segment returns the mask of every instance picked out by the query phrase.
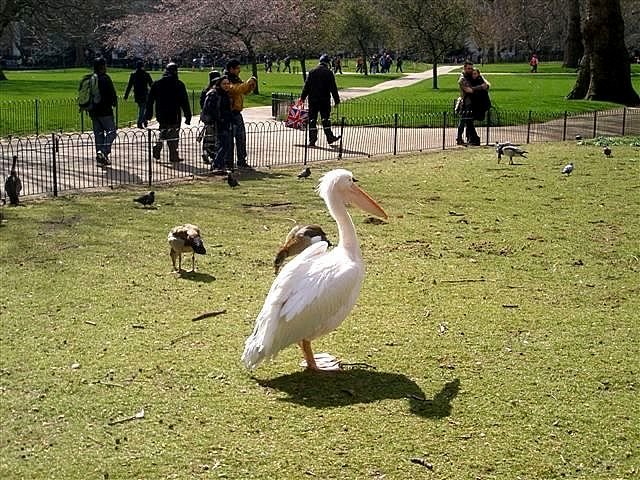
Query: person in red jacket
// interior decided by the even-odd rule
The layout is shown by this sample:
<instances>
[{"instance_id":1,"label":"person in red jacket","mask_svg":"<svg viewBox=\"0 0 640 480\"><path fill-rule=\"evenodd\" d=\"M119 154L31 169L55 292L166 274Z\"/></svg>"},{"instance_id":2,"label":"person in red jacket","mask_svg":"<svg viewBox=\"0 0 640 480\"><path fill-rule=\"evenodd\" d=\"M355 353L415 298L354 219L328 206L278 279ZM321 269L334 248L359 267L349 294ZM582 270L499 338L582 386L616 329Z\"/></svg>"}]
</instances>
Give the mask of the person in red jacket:
<instances>
[{"instance_id":1,"label":"person in red jacket","mask_svg":"<svg viewBox=\"0 0 640 480\"><path fill-rule=\"evenodd\" d=\"M329 67L330 61L328 54L323 54L319 60L319 65L310 71L306 80L301 94L300 101L302 104L308 97L309 115L309 146L315 146L318 138L317 118L319 113L321 118L323 129L329 144L335 143L340 137L333 134L330 121L331 105L330 101L332 96L336 105L340 103L339 95L334 74Z\"/></svg>"}]
</instances>

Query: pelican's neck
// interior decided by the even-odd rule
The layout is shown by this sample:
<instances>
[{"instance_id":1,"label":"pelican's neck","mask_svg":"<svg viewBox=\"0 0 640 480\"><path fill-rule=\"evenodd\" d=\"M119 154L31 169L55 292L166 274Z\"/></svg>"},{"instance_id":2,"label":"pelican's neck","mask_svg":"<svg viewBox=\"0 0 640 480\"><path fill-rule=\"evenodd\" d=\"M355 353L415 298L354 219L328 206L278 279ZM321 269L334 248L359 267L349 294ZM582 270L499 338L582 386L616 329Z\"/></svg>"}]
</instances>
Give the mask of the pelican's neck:
<instances>
[{"instance_id":1,"label":"pelican's neck","mask_svg":"<svg viewBox=\"0 0 640 480\"><path fill-rule=\"evenodd\" d=\"M336 222L338 227L338 233L339 237L338 246L344 249L348 252L355 258L361 256L361 253L355 227L344 203L334 198L328 198L326 202L329 212Z\"/></svg>"}]
</instances>

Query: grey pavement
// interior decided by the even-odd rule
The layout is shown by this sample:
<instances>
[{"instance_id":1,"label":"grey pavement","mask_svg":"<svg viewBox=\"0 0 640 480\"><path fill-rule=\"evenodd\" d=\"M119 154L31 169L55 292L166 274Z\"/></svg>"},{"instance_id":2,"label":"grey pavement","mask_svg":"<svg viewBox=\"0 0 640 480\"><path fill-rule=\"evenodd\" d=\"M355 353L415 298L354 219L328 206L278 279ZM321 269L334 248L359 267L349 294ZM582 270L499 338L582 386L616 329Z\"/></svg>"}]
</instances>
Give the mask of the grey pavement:
<instances>
[{"instance_id":1,"label":"grey pavement","mask_svg":"<svg viewBox=\"0 0 640 480\"><path fill-rule=\"evenodd\" d=\"M433 77L433 70L415 73L408 73L400 78L386 81L370 87L353 87L340 90L339 92L341 100L347 100L383 91L388 89L405 87ZM245 122L262 122L274 119L271 114L271 106L266 106L262 107L257 107L247 108L242 111ZM446 74L452 71L461 69L461 65L455 65L451 66L441 66L437 68L438 75Z\"/></svg>"}]
</instances>

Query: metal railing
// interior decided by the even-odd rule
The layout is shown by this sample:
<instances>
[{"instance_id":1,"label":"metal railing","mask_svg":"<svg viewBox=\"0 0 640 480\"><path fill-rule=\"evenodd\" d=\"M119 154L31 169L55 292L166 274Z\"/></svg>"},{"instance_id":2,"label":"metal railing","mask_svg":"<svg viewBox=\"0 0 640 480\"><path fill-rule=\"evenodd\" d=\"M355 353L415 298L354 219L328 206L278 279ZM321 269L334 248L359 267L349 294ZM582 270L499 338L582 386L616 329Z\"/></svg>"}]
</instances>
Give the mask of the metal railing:
<instances>
[{"instance_id":1,"label":"metal railing","mask_svg":"<svg viewBox=\"0 0 640 480\"><path fill-rule=\"evenodd\" d=\"M23 185L22 196L57 195L66 192L129 184L152 185L180 178L192 178L209 173L209 167L202 159L202 145L198 140L199 126L180 130L179 152L183 162L170 163L166 144L158 161L152 157L152 147L158 140L159 130L122 129L118 131L111 157L112 165L104 169L96 165L93 133L53 133L20 138L12 137L0 141L0 178L8 177L14 155L18 156L17 169ZM455 148L458 117L447 112L433 113L394 114L367 118L341 118L332 128L343 137L335 145L327 145L321 131L317 147L308 147L308 131L286 128L283 122L271 121L246 124L248 160L251 165L258 168L311 163L319 161L387 155L440 149ZM601 136L640 135L640 109L622 109L577 114L559 113L552 119L538 118L534 112L500 112L499 122L489 114L485 122L478 123L477 129L485 145L507 140L518 144L573 139L578 135L585 139ZM516 120L522 120L519 125L512 124Z\"/></svg>"},{"instance_id":2,"label":"metal railing","mask_svg":"<svg viewBox=\"0 0 640 480\"><path fill-rule=\"evenodd\" d=\"M80 112L75 98L53 99L44 100L36 98L29 100L18 100L0 101L0 138L11 136L41 135L50 133L75 132L83 133L91 130L91 120L85 112ZM114 112L117 127L130 127L136 124L138 107L131 97L127 102L120 98ZM200 113L199 92L191 91L190 96L191 108L194 116Z\"/></svg>"}]
</instances>

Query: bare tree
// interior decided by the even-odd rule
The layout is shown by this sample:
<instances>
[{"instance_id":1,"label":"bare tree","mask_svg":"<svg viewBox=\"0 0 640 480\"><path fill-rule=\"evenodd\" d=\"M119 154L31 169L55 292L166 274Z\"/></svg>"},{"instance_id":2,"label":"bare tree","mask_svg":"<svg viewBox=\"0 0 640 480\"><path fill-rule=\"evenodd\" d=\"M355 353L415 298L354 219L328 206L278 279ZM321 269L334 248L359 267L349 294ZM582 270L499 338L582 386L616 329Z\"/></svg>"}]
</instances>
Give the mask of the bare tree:
<instances>
[{"instance_id":1,"label":"bare tree","mask_svg":"<svg viewBox=\"0 0 640 480\"><path fill-rule=\"evenodd\" d=\"M582 27L582 34L584 41L584 53L579 70L576 84L568 96L569 99L583 99L609 101L629 105L640 105L640 98L633 88L631 81L630 60L624 41L624 22L621 11L620 0L587 0L585 20Z\"/></svg>"},{"instance_id":2,"label":"bare tree","mask_svg":"<svg viewBox=\"0 0 640 480\"><path fill-rule=\"evenodd\" d=\"M326 34L326 22L329 4L323 1L309 0L290 1L289 10L279 16L280 21L274 23L273 30L273 38L275 50L279 50L286 54L291 55L299 59L301 66L301 74L304 82L307 74L306 63L306 56L327 45L327 39L331 36Z\"/></svg>"},{"instance_id":3,"label":"bare tree","mask_svg":"<svg viewBox=\"0 0 640 480\"><path fill-rule=\"evenodd\" d=\"M335 9L329 20L331 27L327 31L334 35L335 39L347 47L352 48L360 53L364 60L364 74L368 75L367 65L369 57L369 53L382 43L385 35L385 30L380 12L372 0L343 0L334 3Z\"/></svg>"},{"instance_id":4,"label":"bare tree","mask_svg":"<svg viewBox=\"0 0 640 480\"><path fill-rule=\"evenodd\" d=\"M426 54L428 59L433 62L433 88L438 89L437 65L450 50L460 47L463 43L465 35L469 34L470 17L464 0L433 0L429 2L412 0L397 0L393 2L383 2L382 4L391 20L405 36L408 41L414 44L415 48Z\"/></svg>"},{"instance_id":5,"label":"bare tree","mask_svg":"<svg viewBox=\"0 0 640 480\"><path fill-rule=\"evenodd\" d=\"M155 49L163 56L177 55L185 50L185 46L191 48L201 48L224 47L224 51L245 51L251 66L253 76L258 77L257 49L270 39L275 38L292 16L299 12L299 0L248 0L224 2L209 0L158 0L152 13L131 15L113 24L115 30L114 43L139 48ZM257 86L254 93L260 93Z\"/></svg>"}]
</instances>

